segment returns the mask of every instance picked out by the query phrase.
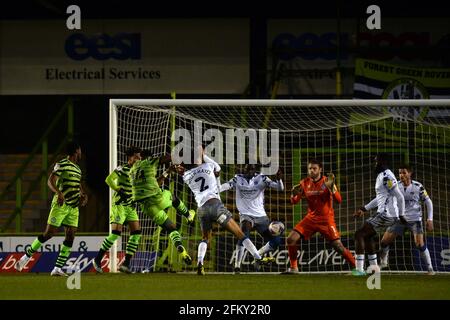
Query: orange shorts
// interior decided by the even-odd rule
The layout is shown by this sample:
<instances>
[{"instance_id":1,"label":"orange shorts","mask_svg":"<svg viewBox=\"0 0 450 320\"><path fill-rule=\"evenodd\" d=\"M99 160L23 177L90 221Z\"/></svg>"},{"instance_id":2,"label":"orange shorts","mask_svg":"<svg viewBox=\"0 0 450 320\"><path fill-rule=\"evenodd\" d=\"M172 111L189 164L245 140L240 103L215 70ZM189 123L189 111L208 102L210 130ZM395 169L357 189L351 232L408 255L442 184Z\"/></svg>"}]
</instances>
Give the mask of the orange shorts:
<instances>
[{"instance_id":1,"label":"orange shorts","mask_svg":"<svg viewBox=\"0 0 450 320\"><path fill-rule=\"evenodd\" d=\"M293 228L303 236L305 240L310 240L311 236L318 232L324 236L328 241L333 241L339 239L340 235L337 229L334 219L316 219L312 218L307 215Z\"/></svg>"}]
</instances>

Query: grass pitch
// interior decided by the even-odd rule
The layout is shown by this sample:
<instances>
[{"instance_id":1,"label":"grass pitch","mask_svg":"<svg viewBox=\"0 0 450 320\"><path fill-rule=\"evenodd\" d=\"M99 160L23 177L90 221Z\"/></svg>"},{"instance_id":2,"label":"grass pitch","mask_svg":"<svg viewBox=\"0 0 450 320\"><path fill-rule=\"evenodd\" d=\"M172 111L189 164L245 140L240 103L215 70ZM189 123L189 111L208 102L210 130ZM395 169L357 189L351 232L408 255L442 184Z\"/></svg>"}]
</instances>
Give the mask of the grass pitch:
<instances>
[{"instance_id":1,"label":"grass pitch","mask_svg":"<svg viewBox=\"0 0 450 320\"><path fill-rule=\"evenodd\" d=\"M414 300L441 299L450 300L450 275L397 275L381 274L381 289L369 290L366 285L367 277L356 277L340 274L279 275L273 274L243 274L239 275L225 274L209 274L202 276L181 273L177 274L154 273L146 274L86 274L82 273L80 281L81 289L68 290L66 283L68 278L52 277L48 274L0 274L0 300L33 299L48 300L70 299L93 300L97 299L168 300L291 300L316 299L338 300L342 299L351 300L390 300L403 299Z\"/></svg>"}]
</instances>

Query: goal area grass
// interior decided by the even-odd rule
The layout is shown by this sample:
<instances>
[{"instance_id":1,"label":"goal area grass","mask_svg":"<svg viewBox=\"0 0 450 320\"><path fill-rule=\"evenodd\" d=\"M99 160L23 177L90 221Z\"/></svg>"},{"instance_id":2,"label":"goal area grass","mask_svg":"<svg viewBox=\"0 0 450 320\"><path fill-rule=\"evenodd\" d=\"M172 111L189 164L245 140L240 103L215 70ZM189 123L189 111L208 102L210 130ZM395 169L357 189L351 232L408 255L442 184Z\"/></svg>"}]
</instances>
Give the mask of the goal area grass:
<instances>
[{"instance_id":1,"label":"goal area grass","mask_svg":"<svg viewBox=\"0 0 450 320\"><path fill-rule=\"evenodd\" d=\"M344 274L307 274L291 275L269 274L209 274L202 276L190 273L106 274L80 274L80 289L67 289L67 277L52 277L48 274L0 274L0 300L72 300L175 300L344 300L450 300L450 274L440 274L432 276L424 274L381 274L380 289L369 290L367 286L367 277L355 277Z\"/></svg>"}]
</instances>

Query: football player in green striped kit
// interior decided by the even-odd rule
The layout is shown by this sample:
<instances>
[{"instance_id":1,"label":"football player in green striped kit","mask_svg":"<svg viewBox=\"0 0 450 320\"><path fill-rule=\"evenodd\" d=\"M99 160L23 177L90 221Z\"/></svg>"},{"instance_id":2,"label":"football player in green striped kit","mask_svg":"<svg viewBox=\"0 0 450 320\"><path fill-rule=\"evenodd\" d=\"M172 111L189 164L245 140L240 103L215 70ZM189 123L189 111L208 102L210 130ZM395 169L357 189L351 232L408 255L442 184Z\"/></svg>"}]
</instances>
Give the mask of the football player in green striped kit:
<instances>
[{"instance_id":1,"label":"football player in green striped kit","mask_svg":"<svg viewBox=\"0 0 450 320\"><path fill-rule=\"evenodd\" d=\"M132 188L132 194L133 200L139 204L142 211L154 221L157 225L161 227L169 233L169 237L179 253L184 262L189 265L192 263L192 259L187 252L182 243L181 236L177 229L175 223L171 221L166 212L167 208L174 207L178 213L185 216L190 224L194 221L195 214L195 210L188 210L182 201L177 198L172 199L172 195L170 191L166 190L162 190L160 186L164 180L174 167L170 167L158 178L156 178L157 170L160 165L169 165L171 161L170 154L159 157L145 157L145 159L137 161L132 167L130 171L130 176Z\"/></svg>"},{"instance_id":2,"label":"football player in green striped kit","mask_svg":"<svg viewBox=\"0 0 450 320\"><path fill-rule=\"evenodd\" d=\"M141 232L138 215L132 200L132 189L129 174L131 168L136 161L141 160L141 149L133 146L127 149L125 153L127 157L127 163L118 167L107 177L105 181L114 192L112 200L111 214L110 216L111 232L103 241L100 249L96 257L92 263L95 269L98 273L102 273L101 262L104 255L121 235L123 224L127 222L130 229L130 236L127 243L125 259L121 266L119 267L119 271L127 273L131 273L130 266L130 260L137 250L141 236Z\"/></svg>"},{"instance_id":3,"label":"football player in green striped kit","mask_svg":"<svg viewBox=\"0 0 450 320\"><path fill-rule=\"evenodd\" d=\"M78 164L81 159L82 154L80 145L75 142L69 142L67 146L67 156L56 163L53 170L48 179L48 186L55 194L53 198L49 215L46 229L43 234L36 238L26 252L15 265L16 270L22 271L35 252L48 240L57 232L60 226L64 226L65 230L65 239L62 246L54 268L51 273L52 276L68 276L62 269L66 262L70 254L78 224L79 212L79 205L86 206L88 198L84 192L82 187L81 180L82 173Z\"/></svg>"}]
</instances>

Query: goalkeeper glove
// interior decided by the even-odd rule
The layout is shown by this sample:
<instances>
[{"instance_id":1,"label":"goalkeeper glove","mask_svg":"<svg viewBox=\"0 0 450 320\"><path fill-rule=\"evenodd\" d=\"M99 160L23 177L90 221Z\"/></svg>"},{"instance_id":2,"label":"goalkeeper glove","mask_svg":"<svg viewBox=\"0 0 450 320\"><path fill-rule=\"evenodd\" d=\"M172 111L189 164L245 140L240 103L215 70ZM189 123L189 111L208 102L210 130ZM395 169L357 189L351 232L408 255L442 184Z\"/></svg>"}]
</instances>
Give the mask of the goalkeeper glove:
<instances>
[{"instance_id":1,"label":"goalkeeper glove","mask_svg":"<svg viewBox=\"0 0 450 320\"><path fill-rule=\"evenodd\" d=\"M325 183L326 186L333 194L335 182L335 175L331 172L329 173L328 173L326 182Z\"/></svg>"}]
</instances>

